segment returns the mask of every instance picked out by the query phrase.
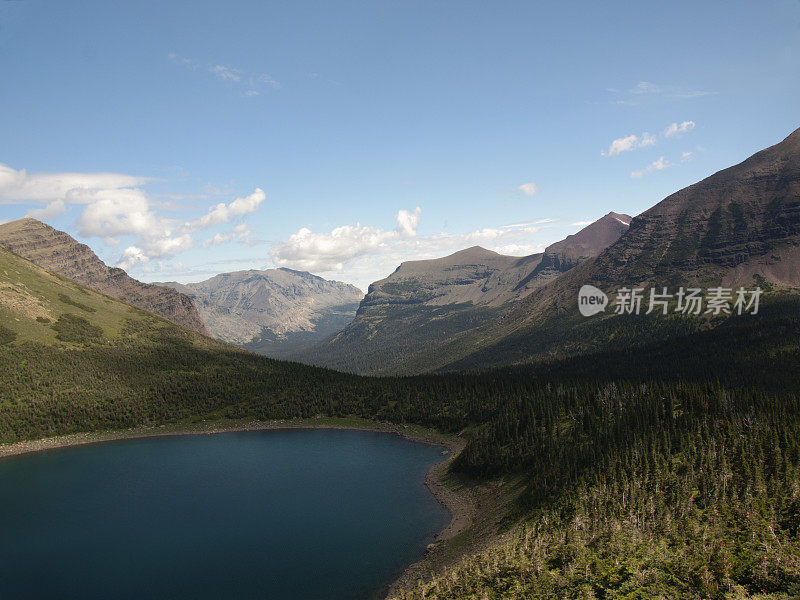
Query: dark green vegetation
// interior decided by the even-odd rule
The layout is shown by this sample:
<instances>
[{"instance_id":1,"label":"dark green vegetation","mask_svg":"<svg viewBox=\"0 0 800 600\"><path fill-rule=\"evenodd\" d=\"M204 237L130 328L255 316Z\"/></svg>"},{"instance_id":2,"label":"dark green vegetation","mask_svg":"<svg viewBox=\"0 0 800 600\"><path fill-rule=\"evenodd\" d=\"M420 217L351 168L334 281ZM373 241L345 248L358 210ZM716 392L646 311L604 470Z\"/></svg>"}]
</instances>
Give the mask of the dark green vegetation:
<instances>
[{"instance_id":1,"label":"dark green vegetation","mask_svg":"<svg viewBox=\"0 0 800 600\"><path fill-rule=\"evenodd\" d=\"M94 307L88 306L79 302L74 300L66 294L60 293L57 298L64 304L78 308L83 311L89 313L93 313L97 311Z\"/></svg>"},{"instance_id":2,"label":"dark green vegetation","mask_svg":"<svg viewBox=\"0 0 800 600\"><path fill-rule=\"evenodd\" d=\"M99 340L102 335L103 331L101 327L95 326L85 319L68 313L60 315L57 321L52 327L57 333L56 339L65 342L70 342L84 344Z\"/></svg>"},{"instance_id":3,"label":"dark green vegetation","mask_svg":"<svg viewBox=\"0 0 800 600\"><path fill-rule=\"evenodd\" d=\"M800 593L800 408L797 352L799 328L797 298L786 298L770 306L758 321L734 321L711 331L636 352L611 353L550 364L534 371L539 384L531 386L530 395L503 403L497 414L461 456L456 467L484 475L508 469L524 473L530 484L519 505L527 523L512 539L406 595L410 598L797 598ZM521 370L506 372L505 383L523 375Z\"/></svg>"},{"instance_id":4,"label":"dark green vegetation","mask_svg":"<svg viewBox=\"0 0 800 600\"><path fill-rule=\"evenodd\" d=\"M508 542L408 594L412 597L441 598L735 598L739 597L790 598L800 593L800 309L797 296L772 294L756 316L732 317L707 330L642 347L486 372L371 379L266 359L213 341L53 275L8 252L0 251L0 440L9 441L77 431L168 423L186 419L354 416L431 426L446 432L462 432L470 441L453 469L479 481L509 474L528 482L514 513L526 526ZM96 310L88 322L85 310L63 300L62 294ZM668 320L659 325L680 334L679 326ZM618 331L638 322L633 318L618 322Z\"/></svg>"},{"instance_id":5,"label":"dark green vegetation","mask_svg":"<svg viewBox=\"0 0 800 600\"><path fill-rule=\"evenodd\" d=\"M443 306L416 305L410 311L408 305L390 305L380 308L379 316L361 316L329 340L331 344L335 344L337 361L331 360L331 367L356 373L386 374L399 372L412 373L428 370L446 363L448 353L441 350L451 345L456 346L468 333L497 319L503 312L502 307L474 306L470 302ZM314 365L319 357L315 347L301 354L301 360ZM365 340L370 340L370 344L365 347Z\"/></svg>"}]
</instances>

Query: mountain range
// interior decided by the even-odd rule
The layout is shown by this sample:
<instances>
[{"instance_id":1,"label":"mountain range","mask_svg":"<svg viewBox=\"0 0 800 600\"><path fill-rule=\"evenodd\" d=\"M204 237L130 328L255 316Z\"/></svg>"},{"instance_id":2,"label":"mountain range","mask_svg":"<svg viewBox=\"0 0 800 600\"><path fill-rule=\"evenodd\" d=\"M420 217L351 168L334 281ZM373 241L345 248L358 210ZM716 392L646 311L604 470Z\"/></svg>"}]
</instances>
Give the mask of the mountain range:
<instances>
[{"instance_id":1,"label":"mountain range","mask_svg":"<svg viewBox=\"0 0 800 600\"><path fill-rule=\"evenodd\" d=\"M704 317L690 319L671 314L659 319L604 313L587 320L577 312L577 291L586 283L606 291L613 301L619 287L762 286L765 290L800 287L800 129L776 145L673 194L635 218L613 212L539 253L524 257L504 256L477 246L437 259L404 262L388 277L372 284L366 296L353 286L286 269L224 273L198 283L143 284L102 263L88 247L34 219L24 219L0 226L1 245L49 270L192 329L260 353L361 374L408 374L440 370L486 368L658 340L714 325L715 320Z\"/></svg>"},{"instance_id":2,"label":"mountain range","mask_svg":"<svg viewBox=\"0 0 800 600\"><path fill-rule=\"evenodd\" d=\"M265 355L280 357L303 349L343 328L354 317L363 293L352 285L327 280L309 273L282 268L260 271L252 270L221 274L202 282L182 284L176 282L147 284L130 277L123 269L106 266L87 245L80 243L69 235L33 218L24 218L0 225L0 245L47 270L77 282L93 290L146 310L197 332Z\"/></svg>"},{"instance_id":3,"label":"mountain range","mask_svg":"<svg viewBox=\"0 0 800 600\"><path fill-rule=\"evenodd\" d=\"M387 374L421 372L444 366L452 355L446 348L460 345L477 331L501 319L513 305L579 264L596 256L627 230L632 217L611 212L572 235L547 247L544 252L523 257L505 256L477 246L438 259L404 262L388 277L371 285L359 308L355 319L339 333L294 357L302 362L365 374Z\"/></svg>"},{"instance_id":4,"label":"mountain range","mask_svg":"<svg viewBox=\"0 0 800 600\"><path fill-rule=\"evenodd\" d=\"M309 273L283 268L264 270L250 270L219 274L205 281L183 284L172 282L157 284L172 288L192 298L207 329L217 339L272 357L283 357L312 345L338 331L352 320L363 296L361 290L349 284L327 280Z\"/></svg>"},{"instance_id":5,"label":"mountain range","mask_svg":"<svg viewBox=\"0 0 800 600\"><path fill-rule=\"evenodd\" d=\"M445 350L451 360L447 369L475 368L524 362L547 356L577 354L631 344L641 345L712 325L707 319L658 318L607 313L588 320L578 315L577 292L586 283L609 292L613 301L615 290L624 286L676 290L681 286L740 288L789 289L800 287L800 128L781 142L668 197L632 220L627 231L594 259L589 260L531 294L462 347L451 346Z\"/></svg>"}]
</instances>

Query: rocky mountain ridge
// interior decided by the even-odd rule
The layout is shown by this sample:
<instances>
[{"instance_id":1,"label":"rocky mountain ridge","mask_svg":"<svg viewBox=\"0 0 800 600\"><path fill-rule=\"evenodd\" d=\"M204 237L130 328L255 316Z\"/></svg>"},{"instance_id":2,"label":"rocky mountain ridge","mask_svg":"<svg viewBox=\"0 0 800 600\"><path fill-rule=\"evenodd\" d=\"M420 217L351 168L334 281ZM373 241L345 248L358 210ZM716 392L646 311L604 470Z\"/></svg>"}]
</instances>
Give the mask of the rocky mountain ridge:
<instances>
[{"instance_id":1,"label":"rocky mountain ridge","mask_svg":"<svg viewBox=\"0 0 800 600\"><path fill-rule=\"evenodd\" d=\"M0 225L0 245L47 270L77 282L94 290L153 313L204 335L208 333L191 298L174 290L155 285L143 283L130 277L124 270L106 266L87 245L78 242L68 234L32 218L24 218Z\"/></svg>"}]
</instances>

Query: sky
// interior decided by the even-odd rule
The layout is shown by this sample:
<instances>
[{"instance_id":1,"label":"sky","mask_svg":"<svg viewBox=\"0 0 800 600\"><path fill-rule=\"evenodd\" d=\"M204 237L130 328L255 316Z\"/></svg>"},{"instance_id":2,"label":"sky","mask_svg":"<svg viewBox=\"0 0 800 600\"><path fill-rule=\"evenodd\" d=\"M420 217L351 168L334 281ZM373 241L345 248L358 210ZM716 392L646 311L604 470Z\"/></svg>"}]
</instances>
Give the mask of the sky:
<instances>
[{"instance_id":1,"label":"sky","mask_svg":"<svg viewBox=\"0 0 800 600\"><path fill-rule=\"evenodd\" d=\"M389 275L403 261L443 256L475 244L513 256L534 253L611 211L635 216L672 193L783 139L800 125L800 1L545 2L415 0L251 2L153 2L0 0L0 222L32 215L90 245L104 261L144 281L200 281L223 271L288 267L361 286Z\"/></svg>"}]
</instances>

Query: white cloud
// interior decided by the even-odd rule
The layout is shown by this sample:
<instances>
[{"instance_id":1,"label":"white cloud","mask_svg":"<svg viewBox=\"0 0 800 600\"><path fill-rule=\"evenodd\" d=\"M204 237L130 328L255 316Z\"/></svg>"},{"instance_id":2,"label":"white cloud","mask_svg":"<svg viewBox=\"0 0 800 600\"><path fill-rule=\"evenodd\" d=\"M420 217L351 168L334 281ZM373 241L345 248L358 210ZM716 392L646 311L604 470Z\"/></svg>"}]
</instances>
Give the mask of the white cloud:
<instances>
[{"instance_id":1,"label":"white cloud","mask_svg":"<svg viewBox=\"0 0 800 600\"><path fill-rule=\"evenodd\" d=\"M680 135L687 132L691 130L695 127L695 121L685 121L681 123L674 122L667 127L663 132L664 137L669 138Z\"/></svg>"},{"instance_id":2,"label":"white cloud","mask_svg":"<svg viewBox=\"0 0 800 600\"><path fill-rule=\"evenodd\" d=\"M329 233L315 233L307 228L302 228L285 242L274 244L270 252L275 265L309 271L342 271L346 262L373 251L391 240L415 237L421 211L418 206L413 212L401 210L396 215L397 227L391 231L359 224L337 227Z\"/></svg>"},{"instance_id":3,"label":"white cloud","mask_svg":"<svg viewBox=\"0 0 800 600\"><path fill-rule=\"evenodd\" d=\"M614 140L606 151L601 151L601 155L607 157L616 156L624 152L628 152L656 144L656 137L646 132L639 136L633 134L620 138ZM694 121L684 121L680 123L674 122L668 126L661 132L661 136L667 139L679 136L694 129L696 125ZM665 161L662 157L643 170L632 171L631 176L635 178L642 177L645 173L663 169L673 165ZM684 162L689 159L692 153L684 153L683 158Z\"/></svg>"},{"instance_id":4,"label":"white cloud","mask_svg":"<svg viewBox=\"0 0 800 600\"><path fill-rule=\"evenodd\" d=\"M539 219L534 221L518 223L514 223L509 225L503 225L502 228L505 229L516 229L528 227L528 226L545 224L555 222L555 219L549 218L545 218L543 219Z\"/></svg>"},{"instance_id":5,"label":"white cloud","mask_svg":"<svg viewBox=\"0 0 800 600\"><path fill-rule=\"evenodd\" d=\"M193 238L188 234L178 235L170 238L169 231L165 231L165 235L153 237L146 236L143 238L145 242L145 250L150 258L170 257L187 250L193 247Z\"/></svg>"},{"instance_id":6,"label":"white cloud","mask_svg":"<svg viewBox=\"0 0 800 600\"><path fill-rule=\"evenodd\" d=\"M233 81L237 82L241 80L242 71L238 69L229 67L222 65L213 65L209 67L209 71L224 80Z\"/></svg>"},{"instance_id":7,"label":"white cloud","mask_svg":"<svg viewBox=\"0 0 800 600\"><path fill-rule=\"evenodd\" d=\"M137 189L123 189L119 190L98 190L84 196L86 206L77 222L78 231L80 235L88 237L101 237L108 240L117 236L137 236L136 254L131 254L127 248L118 264L131 265L147 262L140 257L153 258L172 256L193 247L193 239L188 232L179 230L173 220L161 217L152 210L151 203L144 191Z\"/></svg>"},{"instance_id":8,"label":"white cloud","mask_svg":"<svg viewBox=\"0 0 800 600\"><path fill-rule=\"evenodd\" d=\"M414 220L412 229L402 226L403 214L419 216L421 212L418 207L414 212L399 211L396 218L398 227L390 230L360 225L339 227L327 233L316 233L307 228L302 229L285 241L273 245L270 254L275 265L324 274L329 277L346 270L348 280L365 290L371 282L389 275L402 261L441 257L474 245L479 245L504 254L522 256L542 251L544 246L536 240L536 234L542 229L538 225L549 223L554 219L541 219L529 222L478 229L458 234L442 233L421 236L417 231L418 219Z\"/></svg>"},{"instance_id":9,"label":"white cloud","mask_svg":"<svg viewBox=\"0 0 800 600\"><path fill-rule=\"evenodd\" d=\"M274 89L281 89L281 84L269 75L265 74L260 74L254 78L257 82L265 84ZM251 81L251 85L253 85L252 80Z\"/></svg>"},{"instance_id":10,"label":"white cloud","mask_svg":"<svg viewBox=\"0 0 800 600\"><path fill-rule=\"evenodd\" d=\"M66 211L66 207L64 202L62 199L58 199L51 202L43 208L29 210L26 216L45 221L58 217Z\"/></svg>"},{"instance_id":11,"label":"white cloud","mask_svg":"<svg viewBox=\"0 0 800 600\"><path fill-rule=\"evenodd\" d=\"M149 258L145 255L141 249L135 246L130 246L124 250L123 254L117 266L127 271L140 264L149 262Z\"/></svg>"},{"instance_id":12,"label":"white cloud","mask_svg":"<svg viewBox=\"0 0 800 600\"><path fill-rule=\"evenodd\" d=\"M613 140L607 151L601 151L601 155L610 157L618 155L622 153L653 145L655 144L655 137L645 131L641 136L633 134Z\"/></svg>"},{"instance_id":13,"label":"white cloud","mask_svg":"<svg viewBox=\"0 0 800 600\"><path fill-rule=\"evenodd\" d=\"M281 89L281 83L268 74L264 73L249 73L245 70L240 68L221 64L209 64L206 71L223 81L248 88L241 93L246 97L255 97L260 95L259 87L277 90ZM168 58L173 64L193 70L197 70L200 65L196 61L179 55L175 53L169 53Z\"/></svg>"},{"instance_id":14,"label":"white cloud","mask_svg":"<svg viewBox=\"0 0 800 600\"><path fill-rule=\"evenodd\" d=\"M520 185L517 189L527 196L532 196L536 193L538 189L536 184L532 182L528 182Z\"/></svg>"},{"instance_id":15,"label":"white cloud","mask_svg":"<svg viewBox=\"0 0 800 600\"><path fill-rule=\"evenodd\" d=\"M630 90L631 93L639 95L640 94L657 94L662 93L663 89L662 87L656 84L650 82L640 81L634 88Z\"/></svg>"},{"instance_id":16,"label":"white cloud","mask_svg":"<svg viewBox=\"0 0 800 600\"><path fill-rule=\"evenodd\" d=\"M218 233L204 241L202 245L205 247L214 246L233 241L239 241L247 244L251 244L251 238L252 230L248 224L239 224L227 233Z\"/></svg>"},{"instance_id":17,"label":"white cloud","mask_svg":"<svg viewBox=\"0 0 800 600\"><path fill-rule=\"evenodd\" d=\"M413 212L405 210L399 210L396 219L398 226L398 231L403 235L411 237L416 236L416 230L419 224L421 212L421 208L417 206Z\"/></svg>"},{"instance_id":18,"label":"white cloud","mask_svg":"<svg viewBox=\"0 0 800 600\"><path fill-rule=\"evenodd\" d=\"M570 224L573 226L577 226L584 227L589 225L593 223L595 221L591 220L586 220L588 221L580 221L572 223Z\"/></svg>"},{"instance_id":19,"label":"white cloud","mask_svg":"<svg viewBox=\"0 0 800 600\"><path fill-rule=\"evenodd\" d=\"M180 56L175 53L169 53L168 56L169 60L176 64L190 69L195 70L198 66L196 62L188 58Z\"/></svg>"},{"instance_id":20,"label":"white cloud","mask_svg":"<svg viewBox=\"0 0 800 600\"><path fill-rule=\"evenodd\" d=\"M174 256L194 246L192 233L225 223L256 210L266 196L259 187L250 195L237 198L228 204L222 203L208 210L207 214L193 221L183 222L161 215L156 211L162 204L153 200L141 187L151 178L114 173L41 173L29 174L24 170L17 170L0 163L0 203L33 204L27 214L32 217L45 220L52 219L66 212L70 205L80 205L82 210L75 224L80 236L101 238L110 246L118 246L120 237L131 237L133 242L120 256L118 264L124 268L131 268L155 258ZM250 243L251 231L243 224L235 227L228 233L230 240Z\"/></svg>"},{"instance_id":21,"label":"white cloud","mask_svg":"<svg viewBox=\"0 0 800 600\"><path fill-rule=\"evenodd\" d=\"M646 81L639 81L633 88L626 91L613 88L607 88L607 91L617 94L626 93L635 98L641 99L649 97L655 99L678 100L684 100L698 98L715 94L717 92L684 88L679 86L658 84ZM626 104L636 104L637 102L630 101Z\"/></svg>"},{"instance_id":22,"label":"white cloud","mask_svg":"<svg viewBox=\"0 0 800 600\"><path fill-rule=\"evenodd\" d=\"M103 190L80 191L81 203L86 205L77 222L78 230L81 235L86 236L110 237L131 234L142 234L158 228L159 224L156 215L151 211L148 198L141 189L110 189Z\"/></svg>"},{"instance_id":23,"label":"white cloud","mask_svg":"<svg viewBox=\"0 0 800 600\"><path fill-rule=\"evenodd\" d=\"M129 188L139 186L148 182L151 178L112 173L38 173L28 174L25 169L15 170L7 165L0 163L0 203L18 203L25 202L48 203L59 200L64 200L68 194L76 194L92 190Z\"/></svg>"},{"instance_id":24,"label":"white cloud","mask_svg":"<svg viewBox=\"0 0 800 600\"><path fill-rule=\"evenodd\" d=\"M238 198L228 204L220 203L198 220L186 223L185 228L192 231L207 228L211 226L227 222L236 217L251 213L255 211L266 196L262 189L256 188L253 193L245 197Z\"/></svg>"},{"instance_id":25,"label":"white cloud","mask_svg":"<svg viewBox=\"0 0 800 600\"><path fill-rule=\"evenodd\" d=\"M205 240L202 245L205 247L219 245L231 241L232 237L228 234L217 233L213 236Z\"/></svg>"},{"instance_id":26,"label":"white cloud","mask_svg":"<svg viewBox=\"0 0 800 600\"><path fill-rule=\"evenodd\" d=\"M644 169L631 172L631 178L640 178L649 173L656 171L661 171L674 165L667 160L666 161L662 155L659 159L653 162Z\"/></svg>"}]
</instances>

